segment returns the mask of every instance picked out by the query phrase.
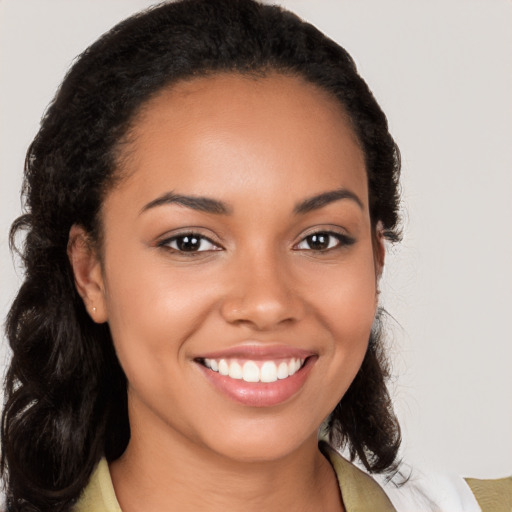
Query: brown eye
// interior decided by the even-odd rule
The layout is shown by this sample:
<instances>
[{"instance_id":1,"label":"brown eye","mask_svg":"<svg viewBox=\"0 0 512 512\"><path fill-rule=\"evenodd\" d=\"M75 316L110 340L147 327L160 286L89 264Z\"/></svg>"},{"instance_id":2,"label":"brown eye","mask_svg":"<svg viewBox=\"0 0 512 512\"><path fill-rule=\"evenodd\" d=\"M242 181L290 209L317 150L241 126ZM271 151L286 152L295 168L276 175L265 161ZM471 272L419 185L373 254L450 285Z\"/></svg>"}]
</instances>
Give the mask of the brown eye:
<instances>
[{"instance_id":1,"label":"brown eye","mask_svg":"<svg viewBox=\"0 0 512 512\"><path fill-rule=\"evenodd\" d=\"M183 236L176 238L175 242L178 250L183 251L197 251L201 248L201 244L202 240L198 237L194 235L186 235L188 236Z\"/></svg>"},{"instance_id":2,"label":"brown eye","mask_svg":"<svg viewBox=\"0 0 512 512\"><path fill-rule=\"evenodd\" d=\"M340 233L330 232L317 232L307 236L295 247L300 250L325 251L339 247L351 245L356 241L352 238Z\"/></svg>"},{"instance_id":3,"label":"brown eye","mask_svg":"<svg viewBox=\"0 0 512 512\"><path fill-rule=\"evenodd\" d=\"M309 248L313 250L325 250L329 248L331 241L336 241L333 236L326 233L319 233L306 237L306 242Z\"/></svg>"},{"instance_id":4,"label":"brown eye","mask_svg":"<svg viewBox=\"0 0 512 512\"><path fill-rule=\"evenodd\" d=\"M178 252L189 253L220 250L220 247L207 238L199 234L191 233L187 233L172 237L161 242L159 246L166 247Z\"/></svg>"}]
</instances>

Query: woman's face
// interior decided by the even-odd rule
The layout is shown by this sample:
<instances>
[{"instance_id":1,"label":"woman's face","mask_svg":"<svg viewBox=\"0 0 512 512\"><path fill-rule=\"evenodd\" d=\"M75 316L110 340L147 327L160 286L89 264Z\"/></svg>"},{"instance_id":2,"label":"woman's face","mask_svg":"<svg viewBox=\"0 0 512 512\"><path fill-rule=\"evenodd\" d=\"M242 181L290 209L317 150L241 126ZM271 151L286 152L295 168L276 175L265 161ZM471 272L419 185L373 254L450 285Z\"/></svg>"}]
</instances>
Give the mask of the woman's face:
<instances>
[{"instance_id":1,"label":"woman's face","mask_svg":"<svg viewBox=\"0 0 512 512\"><path fill-rule=\"evenodd\" d=\"M137 119L127 145L122 150L120 169L125 178L110 193L103 204L104 242L97 295L88 298L96 320L109 323L118 357L127 376L132 441L164 445L177 440L237 460L268 460L283 456L316 438L317 429L339 401L356 375L365 353L376 308L376 282L379 266L374 259L364 158L340 105L326 93L298 78L274 74L260 79L225 74L183 82L163 91L149 101Z\"/></svg>"}]
</instances>

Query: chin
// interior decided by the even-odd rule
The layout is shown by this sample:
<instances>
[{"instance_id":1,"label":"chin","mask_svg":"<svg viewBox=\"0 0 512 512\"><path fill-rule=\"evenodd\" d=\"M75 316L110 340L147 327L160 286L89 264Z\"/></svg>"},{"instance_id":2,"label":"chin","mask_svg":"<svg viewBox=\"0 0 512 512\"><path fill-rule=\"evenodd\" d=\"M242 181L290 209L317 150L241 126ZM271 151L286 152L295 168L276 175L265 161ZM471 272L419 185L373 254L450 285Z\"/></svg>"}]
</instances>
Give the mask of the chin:
<instances>
[{"instance_id":1,"label":"chin","mask_svg":"<svg viewBox=\"0 0 512 512\"><path fill-rule=\"evenodd\" d=\"M241 428L239 424L235 428L224 430L223 435L214 440L212 438L208 443L217 454L234 461L246 463L265 463L279 460L299 451L309 445L315 447L317 443L317 429L309 430L302 430L296 426L288 425L284 427L277 425L275 420L268 421L254 420L248 428Z\"/></svg>"}]
</instances>

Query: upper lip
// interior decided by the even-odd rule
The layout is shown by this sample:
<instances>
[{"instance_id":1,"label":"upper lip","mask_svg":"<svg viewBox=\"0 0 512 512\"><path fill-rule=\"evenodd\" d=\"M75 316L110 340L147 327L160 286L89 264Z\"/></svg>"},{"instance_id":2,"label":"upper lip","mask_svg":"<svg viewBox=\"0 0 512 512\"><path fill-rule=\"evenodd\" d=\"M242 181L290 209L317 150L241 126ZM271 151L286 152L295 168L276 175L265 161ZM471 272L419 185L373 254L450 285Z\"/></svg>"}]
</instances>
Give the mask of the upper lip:
<instances>
[{"instance_id":1,"label":"upper lip","mask_svg":"<svg viewBox=\"0 0 512 512\"><path fill-rule=\"evenodd\" d=\"M315 354L313 351L293 347L289 345L275 344L265 344L247 343L220 350L210 352L199 355L196 359L233 359L268 360L290 358L304 359Z\"/></svg>"}]
</instances>

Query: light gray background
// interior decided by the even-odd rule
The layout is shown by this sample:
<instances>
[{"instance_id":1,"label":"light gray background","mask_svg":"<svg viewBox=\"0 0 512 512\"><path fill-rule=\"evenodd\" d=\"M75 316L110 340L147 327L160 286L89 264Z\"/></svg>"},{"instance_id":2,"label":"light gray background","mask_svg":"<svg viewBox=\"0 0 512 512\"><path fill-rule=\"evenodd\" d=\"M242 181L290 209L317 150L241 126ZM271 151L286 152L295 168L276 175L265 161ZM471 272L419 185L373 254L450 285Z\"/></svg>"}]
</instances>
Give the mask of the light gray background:
<instances>
[{"instance_id":1,"label":"light gray background","mask_svg":"<svg viewBox=\"0 0 512 512\"><path fill-rule=\"evenodd\" d=\"M478 477L496 477L512 472L512 350L510 323L512 316L512 58L512 2L505 0L358 0L285 0L279 2L311 21L349 50L388 116L391 129L403 153L404 242L389 251L383 282L383 302L396 321L389 320L395 376L392 387L404 431L404 456L409 462ZM45 108L74 57L116 22L153 2L140 0L0 0L0 314L3 318L21 280L21 271L15 271L7 245L7 228L20 211L19 193L24 154ZM6 347L0 353L0 363L7 359Z\"/></svg>"}]
</instances>

